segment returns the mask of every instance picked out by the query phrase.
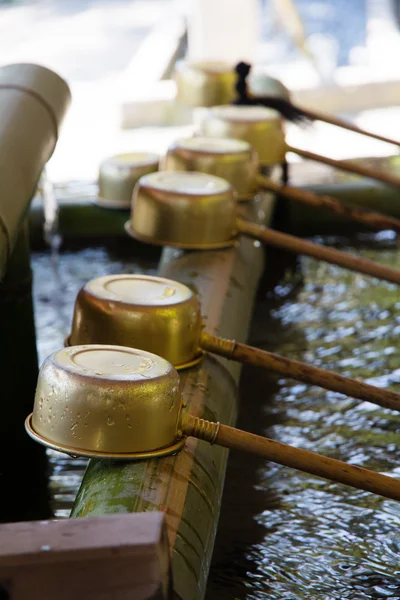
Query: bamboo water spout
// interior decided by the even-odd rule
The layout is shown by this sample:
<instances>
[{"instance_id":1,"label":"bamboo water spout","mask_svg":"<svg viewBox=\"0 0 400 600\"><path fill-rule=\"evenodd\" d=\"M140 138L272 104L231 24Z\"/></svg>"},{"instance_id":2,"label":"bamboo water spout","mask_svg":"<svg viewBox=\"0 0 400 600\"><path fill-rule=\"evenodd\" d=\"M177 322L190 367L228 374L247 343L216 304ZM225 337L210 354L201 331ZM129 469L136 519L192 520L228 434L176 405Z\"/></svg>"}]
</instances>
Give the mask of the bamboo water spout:
<instances>
[{"instance_id":1,"label":"bamboo water spout","mask_svg":"<svg viewBox=\"0 0 400 600\"><path fill-rule=\"evenodd\" d=\"M267 244L301 254L315 257L351 270L383 279L395 283L400 283L400 271L359 257L275 231L269 228L259 226L237 218L237 205L233 189L228 182L218 177L195 172L175 172L166 171L148 175L141 178L135 188L132 204L131 220L126 225L127 232L138 240L151 244L178 247L189 249L215 249L228 247L234 244L239 233Z\"/></svg>"},{"instance_id":2,"label":"bamboo water spout","mask_svg":"<svg viewBox=\"0 0 400 600\"><path fill-rule=\"evenodd\" d=\"M224 137L242 139L249 142L259 155L260 163L264 165L277 164L285 162L287 152L292 152L307 159L326 164L338 169L376 180L396 188L400 188L400 178L392 174L365 167L361 165L333 159L287 144L284 136L282 118L277 111L259 106L231 106L224 105L211 108L201 125L201 133L206 136L217 137Z\"/></svg>"},{"instance_id":3,"label":"bamboo water spout","mask_svg":"<svg viewBox=\"0 0 400 600\"><path fill-rule=\"evenodd\" d=\"M187 436L193 436L211 443L256 454L274 462L392 499L400 500L400 480L312 452L300 449L214 422L205 421L185 412L181 394L178 373L167 361L153 354L126 347L93 345L73 347L56 352L46 360L40 371L33 412L26 420L26 430L31 437L46 446L68 454L128 460L135 460L168 455L178 452L183 448ZM69 418L61 418L67 412L77 421L71 429Z\"/></svg>"},{"instance_id":4,"label":"bamboo water spout","mask_svg":"<svg viewBox=\"0 0 400 600\"><path fill-rule=\"evenodd\" d=\"M400 410L400 394L375 387L365 383L273 353L265 351L234 341L211 335L204 328L199 300L187 286L172 280L152 276L127 274L106 276L89 281L79 292L75 305L71 334L66 343L71 345L94 344L110 344L137 348L157 354L167 360L177 369L183 369L198 363L202 358L204 350L237 362L254 365L300 381L364 400L395 410Z\"/></svg>"},{"instance_id":5,"label":"bamboo water spout","mask_svg":"<svg viewBox=\"0 0 400 600\"><path fill-rule=\"evenodd\" d=\"M70 102L70 92L66 82L53 72L41 66L30 64L16 64L0 68L0 226L0 280L5 273L8 259L14 247L20 227L44 166L53 153L59 134L59 129Z\"/></svg>"},{"instance_id":6,"label":"bamboo water spout","mask_svg":"<svg viewBox=\"0 0 400 600\"><path fill-rule=\"evenodd\" d=\"M292 201L327 210L348 219L353 220L373 229L391 229L400 233L400 220L396 218L373 211L350 205L346 205L331 196L325 195L320 195L289 186L281 186L272 179L258 174L258 156L246 141L227 138L193 137L178 140L171 145L161 163L162 170L181 171L197 171L221 177L227 180L237 192L238 200L246 200L254 197L258 190L269 190Z\"/></svg>"}]
</instances>

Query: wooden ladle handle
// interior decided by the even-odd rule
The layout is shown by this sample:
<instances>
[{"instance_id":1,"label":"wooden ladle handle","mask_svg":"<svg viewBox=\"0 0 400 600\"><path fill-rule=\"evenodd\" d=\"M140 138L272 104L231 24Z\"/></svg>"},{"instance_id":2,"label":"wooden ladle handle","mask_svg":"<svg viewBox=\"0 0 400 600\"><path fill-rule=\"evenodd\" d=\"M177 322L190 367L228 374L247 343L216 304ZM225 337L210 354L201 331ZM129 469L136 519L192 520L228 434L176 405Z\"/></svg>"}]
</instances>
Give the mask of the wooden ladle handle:
<instances>
[{"instance_id":1,"label":"wooden ladle handle","mask_svg":"<svg viewBox=\"0 0 400 600\"><path fill-rule=\"evenodd\" d=\"M237 223L238 230L243 234L263 242L268 245L281 248L301 255L305 255L343 267L353 271L372 276L376 278L398 284L400 283L400 271L396 269L382 265L370 260L354 256L348 253L307 241L288 234L276 231L270 228L260 226L238 218Z\"/></svg>"},{"instance_id":2,"label":"wooden ladle handle","mask_svg":"<svg viewBox=\"0 0 400 600\"><path fill-rule=\"evenodd\" d=\"M202 349L241 363L261 367L284 376L293 378L297 380L343 394L393 410L400 411L400 394L392 391L376 387L352 378L346 377L331 371L320 368L274 353L262 350L242 343L213 336L206 332L202 332L200 344Z\"/></svg>"},{"instance_id":3,"label":"wooden ladle handle","mask_svg":"<svg viewBox=\"0 0 400 600\"><path fill-rule=\"evenodd\" d=\"M389 498L400 501L400 480L360 467L315 453L307 450L301 449L221 424L207 421L186 414L183 419L182 434L190 435L227 448L240 450L261 456L272 462L290 467L313 475L344 484Z\"/></svg>"},{"instance_id":4,"label":"wooden ladle handle","mask_svg":"<svg viewBox=\"0 0 400 600\"><path fill-rule=\"evenodd\" d=\"M334 159L289 145L287 147L287 151L292 152L306 159L325 164L340 170L376 180L396 188L400 188L400 178L394 175L388 173L384 173L378 170L366 167L362 165L348 162L343 160Z\"/></svg>"},{"instance_id":5,"label":"wooden ladle handle","mask_svg":"<svg viewBox=\"0 0 400 600\"><path fill-rule=\"evenodd\" d=\"M307 117L309 117L314 120L322 121L359 134L370 137L377 140L395 145L400 146L400 142L391 138L363 129L352 123L333 115L301 107L296 107Z\"/></svg>"},{"instance_id":6,"label":"wooden ladle handle","mask_svg":"<svg viewBox=\"0 0 400 600\"><path fill-rule=\"evenodd\" d=\"M259 187L273 192L280 196L296 202L323 209L348 219L356 221L368 227L379 230L390 229L400 233L400 220L396 218L350 204L344 204L335 198L328 195L321 195L308 191L289 186L282 186L270 179L262 176L257 176L257 182Z\"/></svg>"}]
</instances>

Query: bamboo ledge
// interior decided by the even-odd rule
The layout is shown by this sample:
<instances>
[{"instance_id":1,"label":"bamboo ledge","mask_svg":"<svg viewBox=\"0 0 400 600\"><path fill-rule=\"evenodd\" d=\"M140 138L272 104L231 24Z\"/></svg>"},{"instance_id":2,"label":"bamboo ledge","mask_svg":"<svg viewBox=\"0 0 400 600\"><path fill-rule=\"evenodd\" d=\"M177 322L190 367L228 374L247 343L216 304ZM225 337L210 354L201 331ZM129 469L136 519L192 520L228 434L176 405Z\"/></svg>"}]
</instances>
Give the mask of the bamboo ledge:
<instances>
[{"instance_id":1,"label":"bamboo ledge","mask_svg":"<svg viewBox=\"0 0 400 600\"><path fill-rule=\"evenodd\" d=\"M191 439L179 455L162 459L143 462L118 463L107 461L91 461L81 486L71 516L78 517L151 510L165 510L172 557L175 591L182 600L200 599L204 597L218 520L228 454L227 450L211 446L201 441ZM233 249L214 252L182 252L170 249L164 251L159 270L160 275L180 280L200 294L207 331L246 341L257 285L264 268L264 251L258 243L242 238ZM241 367L233 363L207 356L199 366L182 373L183 395L191 414L208 419L216 419L231 425L235 424L238 406L237 387ZM249 218L266 224L271 221L274 201L268 193L259 196L247 210Z\"/></svg>"}]
</instances>

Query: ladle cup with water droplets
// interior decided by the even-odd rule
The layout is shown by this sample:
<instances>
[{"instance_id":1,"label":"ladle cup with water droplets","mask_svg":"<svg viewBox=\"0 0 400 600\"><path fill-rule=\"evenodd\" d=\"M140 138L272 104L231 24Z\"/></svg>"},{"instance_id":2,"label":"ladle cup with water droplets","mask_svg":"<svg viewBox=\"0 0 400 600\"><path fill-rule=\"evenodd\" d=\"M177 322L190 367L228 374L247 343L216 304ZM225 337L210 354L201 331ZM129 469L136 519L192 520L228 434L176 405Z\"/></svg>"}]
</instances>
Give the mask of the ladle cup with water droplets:
<instances>
[{"instance_id":1,"label":"ladle cup with water droplets","mask_svg":"<svg viewBox=\"0 0 400 600\"><path fill-rule=\"evenodd\" d=\"M188 368L199 362L206 351L243 363L259 366L289 377L396 410L400 410L400 394L376 387L297 361L234 341L214 336L205 331L199 300L189 287L175 281L154 276L125 274L105 276L89 281L80 291L76 299L71 332L67 344L75 345L90 344L110 344L138 348L160 355L178 369Z\"/></svg>"},{"instance_id":2,"label":"ladle cup with water droplets","mask_svg":"<svg viewBox=\"0 0 400 600\"><path fill-rule=\"evenodd\" d=\"M338 265L348 269L395 283L400 283L400 271L350 254L251 223L237 216L238 207L235 192L230 183L219 177L197 172L160 171L142 177L135 187L132 200L131 219L126 225L127 232L136 239L151 244L197 250L212 250L230 247L236 243L239 233L267 244L300 254L306 255Z\"/></svg>"},{"instance_id":3,"label":"ladle cup with water droplets","mask_svg":"<svg viewBox=\"0 0 400 600\"><path fill-rule=\"evenodd\" d=\"M391 498L400 500L400 481L380 474L305 450L299 449L218 423L202 420L188 413L183 406L178 373L166 360L150 353L126 347L89 345L66 348L51 355L44 363L40 370L33 411L26 420L25 427L31 437L45 446L71 455L126 460L140 460L174 454L182 450L188 435L229 448L235 448L262 456L268 460Z\"/></svg>"}]
</instances>

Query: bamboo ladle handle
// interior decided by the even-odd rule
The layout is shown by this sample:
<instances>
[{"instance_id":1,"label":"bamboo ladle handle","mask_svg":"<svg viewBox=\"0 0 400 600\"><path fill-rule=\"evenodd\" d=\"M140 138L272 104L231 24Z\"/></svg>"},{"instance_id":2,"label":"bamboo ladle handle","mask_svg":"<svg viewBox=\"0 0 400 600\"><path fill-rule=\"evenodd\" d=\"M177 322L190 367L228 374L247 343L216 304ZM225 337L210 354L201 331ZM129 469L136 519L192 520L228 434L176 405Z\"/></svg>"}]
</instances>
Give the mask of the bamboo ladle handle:
<instances>
[{"instance_id":1,"label":"bamboo ladle handle","mask_svg":"<svg viewBox=\"0 0 400 600\"><path fill-rule=\"evenodd\" d=\"M182 428L183 434L195 437L227 448L241 450L261 456L272 462L287 466L313 475L344 484L396 500L400 500L400 480L360 467L353 465L306 450L293 447L273 440L224 425L203 420L186 414L183 419Z\"/></svg>"},{"instance_id":2,"label":"bamboo ladle handle","mask_svg":"<svg viewBox=\"0 0 400 600\"><path fill-rule=\"evenodd\" d=\"M400 220L377 212L351 205L346 205L331 196L325 195L319 195L311 192L288 186L280 185L267 177L259 176L257 178L258 187L276 193L276 194L294 201L319 208L325 209L340 216L357 221L367 226L379 230L390 229L400 233Z\"/></svg>"},{"instance_id":3,"label":"bamboo ladle handle","mask_svg":"<svg viewBox=\"0 0 400 600\"><path fill-rule=\"evenodd\" d=\"M314 385L387 408L400 412L400 394L384 389L379 388L351 378L346 377L331 371L309 365L305 363L234 341L217 337L203 331L200 340L200 345L202 349L234 361L264 368L281 375Z\"/></svg>"},{"instance_id":4,"label":"bamboo ladle handle","mask_svg":"<svg viewBox=\"0 0 400 600\"><path fill-rule=\"evenodd\" d=\"M302 107L298 109L307 117L312 119L328 123L353 132L367 136L383 142L389 143L395 145L400 146L400 142L373 132L368 131L358 126L339 117L313 110L307 109Z\"/></svg>"},{"instance_id":5,"label":"bamboo ladle handle","mask_svg":"<svg viewBox=\"0 0 400 600\"><path fill-rule=\"evenodd\" d=\"M353 173L358 175L376 180L396 188L400 188L400 178L394 175L360 165L354 163L350 164L346 161L342 160L332 159L322 155L317 154L289 145L286 146L286 151L295 153L303 158L322 163L347 172Z\"/></svg>"},{"instance_id":6,"label":"bamboo ladle handle","mask_svg":"<svg viewBox=\"0 0 400 600\"><path fill-rule=\"evenodd\" d=\"M370 260L354 256L348 253L307 241L291 235L273 230L269 228L260 226L238 218L236 222L239 232L245 235L263 242L265 244L281 248L299 254L310 256L348 269L357 272L375 277L390 282L400 284L400 271L377 263Z\"/></svg>"}]
</instances>

